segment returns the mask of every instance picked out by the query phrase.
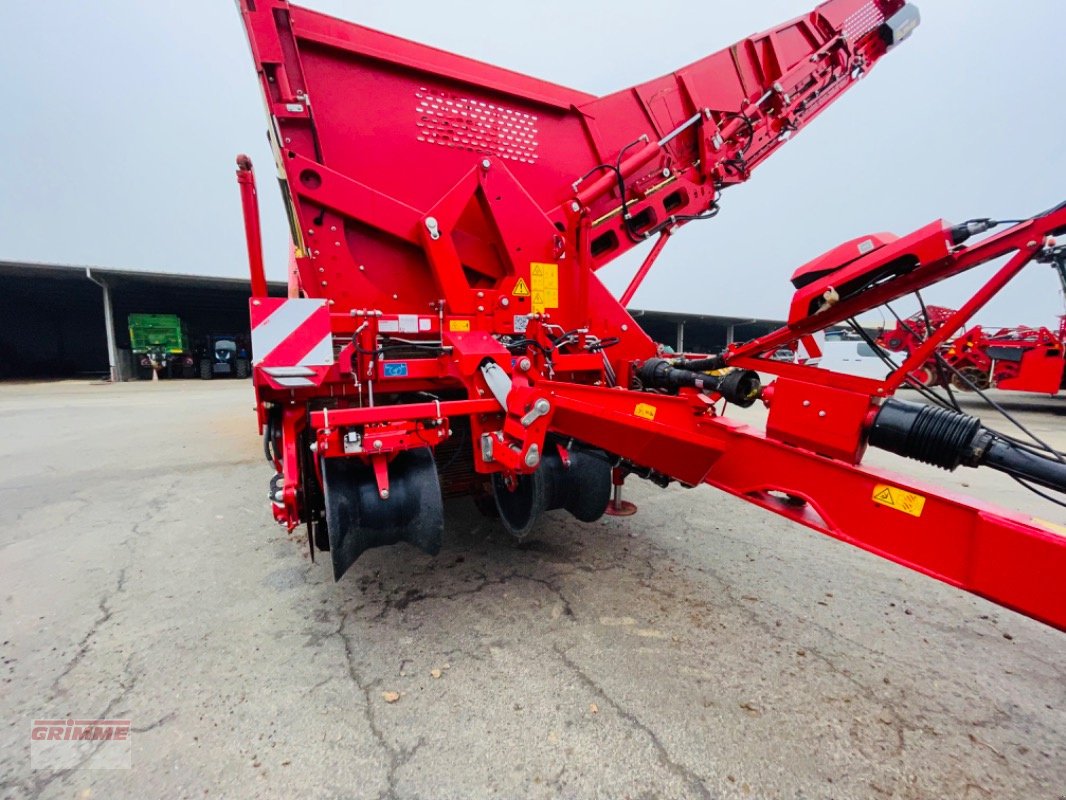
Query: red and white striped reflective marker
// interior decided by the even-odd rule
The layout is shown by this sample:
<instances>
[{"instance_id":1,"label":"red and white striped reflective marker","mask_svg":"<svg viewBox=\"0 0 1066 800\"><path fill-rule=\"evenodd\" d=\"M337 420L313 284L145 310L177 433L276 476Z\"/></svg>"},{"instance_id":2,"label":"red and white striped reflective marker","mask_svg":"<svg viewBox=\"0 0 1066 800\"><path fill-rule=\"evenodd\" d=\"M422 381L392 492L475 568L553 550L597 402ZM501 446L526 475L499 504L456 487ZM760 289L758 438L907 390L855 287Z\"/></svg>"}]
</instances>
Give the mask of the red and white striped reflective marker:
<instances>
[{"instance_id":1,"label":"red and white striped reflective marker","mask_svg":"<svg viewBox=\"0 0 1066 800\"><path fill-rule=\"evenodd\" d=\"M285 387L313 386L320 382L324 369L314 369L334 365L333 345L327 301L310 299L266 298L253 298L250 305L253 364L259 367L276 383Z\"/></svg>"}]
</instances>

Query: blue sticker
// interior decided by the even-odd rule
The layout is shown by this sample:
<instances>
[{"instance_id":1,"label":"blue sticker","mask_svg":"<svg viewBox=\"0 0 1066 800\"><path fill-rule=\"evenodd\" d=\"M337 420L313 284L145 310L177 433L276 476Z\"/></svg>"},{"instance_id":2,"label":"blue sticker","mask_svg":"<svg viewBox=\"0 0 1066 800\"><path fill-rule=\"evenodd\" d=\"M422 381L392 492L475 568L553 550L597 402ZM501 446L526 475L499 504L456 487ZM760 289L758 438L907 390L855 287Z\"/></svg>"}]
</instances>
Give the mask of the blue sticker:
<instances>
[{"instance_id":1,"label":"blue sticker","mask_svg":"<svg viewBox=\"0 0 1066 800\"><path fill-rule=\"evenodd\" d=\"M396 362L392 363L384 363L384 378L400 378L408 376L408 366L407 362Z\"/></svg>"}]
</instances>

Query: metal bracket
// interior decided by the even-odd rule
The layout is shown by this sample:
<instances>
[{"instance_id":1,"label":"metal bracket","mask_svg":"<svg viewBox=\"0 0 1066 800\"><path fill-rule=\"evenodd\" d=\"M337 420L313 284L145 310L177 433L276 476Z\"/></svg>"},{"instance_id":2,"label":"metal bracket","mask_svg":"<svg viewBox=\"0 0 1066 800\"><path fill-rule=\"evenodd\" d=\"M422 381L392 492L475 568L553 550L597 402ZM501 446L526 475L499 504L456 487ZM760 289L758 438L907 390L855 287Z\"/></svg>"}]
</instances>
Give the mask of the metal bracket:
<instances>
[{"instance_id":1,"label":"metal bracket","mask_svg":"<svg viewBox=\"0 0 1066 800\"><path fill-rule=\"evenodd\" d=\"M551 410L551 405L547 399L541 398L536 401L530 411L522 417L520 421L523 427L528 427L533 424L536 420L548 414Z\"/></svg>"},{"instance_id":2,"label":"metal bracket","mask_svg":"<svg viewBox=\"0 0 1066 800\"><path fill-rule=\"evenodd\" d=\"M494 461L494 448L496 441L503 442L503 434L501 430L496 432L488 432L481 435L481 445L482 457L485 462L490 462Z\"/></svg>"},{"instance_id":3,"label":"metal bracket","mask_svg":"<svg viewBox=\"0 0 1066 800\"><path fill-rule=\"evenodd\" d=\"M512 387L512 381L506 372L495 362L487 362L480 367L481 371L490 391L503 408L507 409L507 399Z\"/></svg>"}]
</instances>

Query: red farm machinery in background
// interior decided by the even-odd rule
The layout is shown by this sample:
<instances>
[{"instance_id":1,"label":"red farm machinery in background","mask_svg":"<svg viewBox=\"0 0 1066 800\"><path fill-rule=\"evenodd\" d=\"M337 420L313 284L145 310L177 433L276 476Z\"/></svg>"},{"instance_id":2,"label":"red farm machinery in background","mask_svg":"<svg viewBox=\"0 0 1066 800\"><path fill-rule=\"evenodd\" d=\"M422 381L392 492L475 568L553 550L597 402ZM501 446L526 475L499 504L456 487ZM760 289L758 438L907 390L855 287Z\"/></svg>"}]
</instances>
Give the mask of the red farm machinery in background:
<instances>
[{"instance_id":1,"label":"red farm machinery in background","mask_svg":"<svg viewBox=\"0 0 1066 800\"><path fill-rule=\"evenodd\" d=\"M527 535L543 512L561 508L587 522L618 506L625 477L716 487L799 523L1066 629L1066 539L1057 527L859 465L868 445L946 468L986 465L1055 491L1066 487L1066 468L1059 457L1016 443L957 411L891 398L908 371L929 358L936 332L886 381L874 381L772 360L782 346L999 256L1011 257L987 287L958 313L967 318L1025 264L1047 252L1047 237L1066 228L1066 209L1055 209L966 246L977 227L940 222L877 247L847 244L801 276L787 327L719 354L670 354L641 330L624 306L670 239L689 223L714 217L725 194L852 86L919 25L917 9L901 0L829 0L807 15L644 84L599 98L344 22L279 0L239 0L264 98L294 245L288 298L266 296L254 179L248 158L237 160L251 264L254 379L266 453L276 472L269 489L275 518L290 530L305 523L310 551L328 551L338 579L366 549L406 541L433 555L442 546L444 499L469 494L517 538ZM623 298L615 298L598 279L597 271L645 241L653 244ZM747 406L761 400L770 410L765 432L739 424L723 413L728 404ZM763 387L758 372L776 377Z\"/></svg>"},{"instance_id":2,"label":"red farm machinery in background","mask_svg":"<svg viewBox=\"0 0 1066 800\"><path fill-rule=\"evenodd\" d=\"M946 330L949 335L925 362L910 373L909 380L928 387L947 386L963 391L982 392L991 388L996 389L1054 395L1066 387L1066 316L1061 316L1058 329L1023 326L1000 328L977 325L964 329ZM909 354L918 349L933 332L955 322L956 310L937 306L924 307L907 319L898 319L894 328L885 331L878 336L876 343L888 351ZM1053 265L1066 292L1066 249L1052 244L1036 259Z\"/></svg>"},{"instance_id":3,"label":"red farm machinery in background","mask_svg":"<svg viewBox=\"0 0 1066 800\"><path fill-rule=\"evenodd\" d=\"M1054 332L1045 327L1033 328L1023 326L995 329L978 325L970 328L949 343L943 357L952 368L949 380L954 388L965 390L984 390L992 388L1054 395L1063 387L1064 360L1063 329Z\"/></svg>"}]
</instances>

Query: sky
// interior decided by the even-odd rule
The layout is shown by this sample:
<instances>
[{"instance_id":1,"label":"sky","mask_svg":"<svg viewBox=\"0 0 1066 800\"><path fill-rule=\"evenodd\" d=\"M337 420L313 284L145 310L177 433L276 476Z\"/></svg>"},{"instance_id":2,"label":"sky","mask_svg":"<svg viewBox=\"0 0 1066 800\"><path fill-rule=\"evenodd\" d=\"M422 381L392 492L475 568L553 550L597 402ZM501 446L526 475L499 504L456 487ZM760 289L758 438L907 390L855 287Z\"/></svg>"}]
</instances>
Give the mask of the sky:
<instances>
[{"instance_id":1,"label":"sky","mask_svg":"<svg viewBox=\"0 0 1066 800\"><path fill-rule=\"evenodd\" d=\"M0 145L0 258L230 276L248 274L233 157L246 151L258 166L264 239L270 278L284 279L288 232L266 142L263 103L233 0L150 3L139 0L4 0L5 35L0 58L6 98ZM1065 68L1060 45L1066 6L1061 0L1018 0L1011 4L950 0L925 0L922 27L846 95L758 169L749 183L728 192L717 220L689 225L673 239L633 302L639 308L783 319L791 295L788 277L796 267L845 240L876 231L909 232L937 218L1026 217L1066 199L1066 107L1060 101ZM467 3L303 0L316 10L596 94L604 94L655 77L812 9L813 0L765 0L759 3L610 0ZM1064 310L1057 280L1046 266L1032 265L977 319L987 324L1052 324ZM982 277L972 274L928 291L927 302L958 306ZM619 293L641 260L639 251L606 267L599 275Z\"/></svg>"}]
</instances>

